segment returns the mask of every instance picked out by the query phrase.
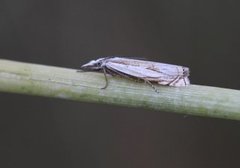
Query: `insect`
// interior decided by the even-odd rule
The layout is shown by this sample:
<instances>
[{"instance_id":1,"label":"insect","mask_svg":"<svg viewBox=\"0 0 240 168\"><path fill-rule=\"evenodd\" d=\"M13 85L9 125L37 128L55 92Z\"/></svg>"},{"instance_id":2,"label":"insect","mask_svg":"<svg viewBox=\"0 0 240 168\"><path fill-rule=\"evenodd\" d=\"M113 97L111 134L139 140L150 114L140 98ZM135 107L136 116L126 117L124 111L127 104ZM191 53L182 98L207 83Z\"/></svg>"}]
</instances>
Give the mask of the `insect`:
<instances>
[{"instance_id":1,"label":"insect","mask_svg":"<svg viewBox=\"0 0 240 168\"><path fill-rule=\"evenodd\" d=\"M149 84L156 90L152 83L156 83L160 85L172 86L177 87L186 86L190 84L189 77L188 79L189 73L189 68L181 66L169 64L155 62L121 57L106 57L104 58L100 58L96 60L93 60L81 66L81 69L85 71L102 71L104 74L106 82L105 86L101 89L107 88L108 84L108 80L106 74L117 75L128 78L133 78L142 80Z\"/></svg>"}]
</instances>

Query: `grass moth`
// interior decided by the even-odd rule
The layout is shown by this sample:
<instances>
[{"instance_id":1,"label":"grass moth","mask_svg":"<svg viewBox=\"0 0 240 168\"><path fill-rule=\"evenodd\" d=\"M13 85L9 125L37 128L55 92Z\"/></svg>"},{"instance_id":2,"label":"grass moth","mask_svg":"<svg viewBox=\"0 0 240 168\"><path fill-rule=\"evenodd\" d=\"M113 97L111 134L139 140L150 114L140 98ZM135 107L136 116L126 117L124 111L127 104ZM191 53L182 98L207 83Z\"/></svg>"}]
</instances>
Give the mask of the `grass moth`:
<instances>
[{"instance_id":1,"label":"grass moth","mask_svg":"<svg viewBox=\"0 0 240 168\"><path fill-rule=\"evenodd\" d=\"M100 58L96 60L93 60L81 66L81 69L85 71L103 71L106 81L106 85L102 88L104 89L108 86L108 82L106 74L117 75L124 77L129 78L139 79L144 81L149 84L156 90L152 84L152 83L156 83L160 85L163 85L177 87L186 86L190 84L189 77L188 79L189 73L189 68L177 65L168 64L142 60L128 58L120 57L107 57L103 58Z\"/></svg>"}]
</instances>

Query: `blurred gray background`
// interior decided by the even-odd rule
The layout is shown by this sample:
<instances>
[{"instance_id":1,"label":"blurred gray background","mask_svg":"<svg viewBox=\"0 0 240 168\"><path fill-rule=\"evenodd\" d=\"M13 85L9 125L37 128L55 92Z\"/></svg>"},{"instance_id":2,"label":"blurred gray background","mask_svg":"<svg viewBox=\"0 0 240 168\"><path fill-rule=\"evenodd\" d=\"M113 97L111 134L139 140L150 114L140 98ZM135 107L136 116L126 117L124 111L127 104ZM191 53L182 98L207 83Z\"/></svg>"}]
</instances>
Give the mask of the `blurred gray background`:
<instances>
[{"instance_id":1,"label":"blurred gray background","mask_svg":"<svg viewBox=\"0 0 240 168\"><path fill-rule=\"evenodd\" d=\"M161 62L184 65L191 67L191 81L195 84L215 86L236 89L240 89L239 71L240 17L239 5L237 0L222 1L212 0L195 1L187 0L144 0L104 0L100 1L76 0L63 1L45 0L40 1L32 0L0 0L0 58L42 64L73 68L79 68L82 63L104 56L121 55L140 57ZM4 93L0 93L1 110L0 115L0 128L1 132L0 141L1 167L70 167L129 168L181 167L188 168L239 167L240 145L240 122L236 121L188 116L166 112L160 112L131 108L97 104L85 103L64 100Z\"/></svg>"}]
</instances>

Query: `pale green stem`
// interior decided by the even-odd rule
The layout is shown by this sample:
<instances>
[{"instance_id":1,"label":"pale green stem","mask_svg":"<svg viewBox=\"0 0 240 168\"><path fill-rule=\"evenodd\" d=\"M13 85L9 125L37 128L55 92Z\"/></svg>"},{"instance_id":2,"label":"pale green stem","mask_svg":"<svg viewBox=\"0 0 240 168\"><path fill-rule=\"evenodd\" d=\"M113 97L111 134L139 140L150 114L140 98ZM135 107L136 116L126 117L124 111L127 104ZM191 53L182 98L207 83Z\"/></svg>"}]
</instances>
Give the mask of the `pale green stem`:
<instances>
[{"instance_id":1,"label":"pale green stem","mask_svg":"<svg viewBox=\"0 0 240 168\"><path fill-rule=\"evenodd\" d=\"M60 98L79 101L88 102L103 103L119 105L149 109L153 109L159 111L166 111L201 116L240 120L240 91L236 90L205 86L193 85L186 87L171 87L155 85L160 93L157 93L147 84L117 77L108 76L109 84L106 89L101 89L105 84L104 74L100 73L86 72L76 72L76 69L71 69L49 66L18 62L0 59L0 91L50 97Z\"/></svg>"}]
</instances>

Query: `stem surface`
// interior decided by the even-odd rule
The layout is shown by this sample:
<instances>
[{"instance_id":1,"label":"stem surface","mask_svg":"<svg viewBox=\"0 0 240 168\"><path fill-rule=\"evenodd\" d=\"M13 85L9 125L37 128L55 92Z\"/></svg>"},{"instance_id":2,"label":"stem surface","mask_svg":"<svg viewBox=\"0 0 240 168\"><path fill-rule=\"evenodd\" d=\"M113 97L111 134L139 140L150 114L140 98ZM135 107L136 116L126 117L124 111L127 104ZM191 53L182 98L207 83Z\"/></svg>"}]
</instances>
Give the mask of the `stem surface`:
<instances>
[{"instance_id":1,"label":"stem surface","mask_svg":"<svg viewBox=\"0 0 240 168\"><path fill-rule=\"evenodd\" d=\"M193 115L229 119L240 120L240 91L238 90L196 85L192 85L185 87L171 87L155 85L160 93L156 93L150 86L144 83L138 82L117 77L108 76L109 84L106 89L101 89L105 84L104 74L100 73L90 72L78 72L74 69L63 68L57 67L18 62L0 59L0 91L32 95L60 98L79 101L111 104L150 109L161 111L166 111Z\"/></svg>"}]
</instances>

